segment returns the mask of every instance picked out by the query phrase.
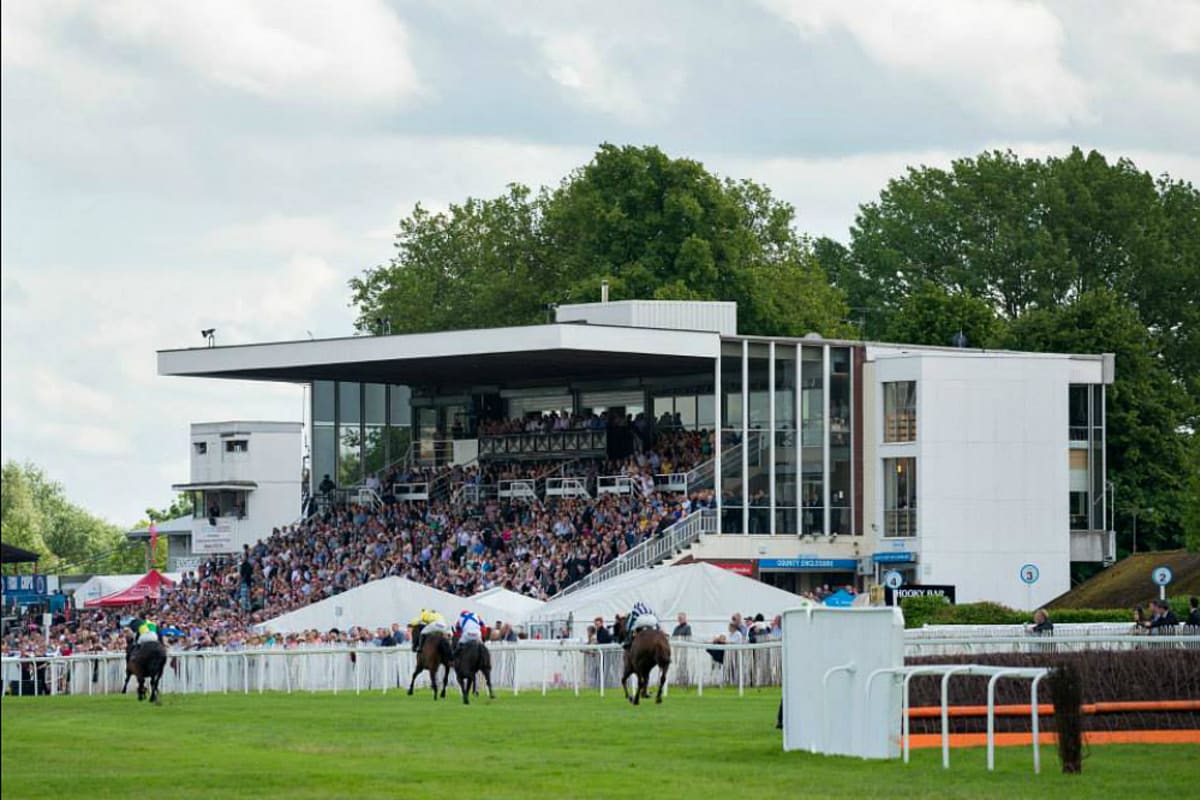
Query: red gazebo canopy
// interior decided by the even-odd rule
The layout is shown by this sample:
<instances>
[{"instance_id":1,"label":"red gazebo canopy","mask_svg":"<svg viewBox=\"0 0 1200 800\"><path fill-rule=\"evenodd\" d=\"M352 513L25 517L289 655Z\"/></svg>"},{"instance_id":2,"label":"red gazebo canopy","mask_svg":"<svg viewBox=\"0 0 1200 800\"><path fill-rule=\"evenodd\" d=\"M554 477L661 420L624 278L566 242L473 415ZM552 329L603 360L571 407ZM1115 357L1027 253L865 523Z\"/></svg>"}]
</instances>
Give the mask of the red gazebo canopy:
<instances>
[{"instance_id":1,"label":"red gazebo canopy","mask_svg":"<svg viewBox=\"0 0 1200 800\"><path fill-rule=\"evenodd\" d=\"M156 601L160 594L161 587L173 585L173 581L164 576L156 570L152 569L129 588L92 600L85 601L85 608L103 608L118 607L137 604L148 598Z\"/></svg>"}]
</instances>

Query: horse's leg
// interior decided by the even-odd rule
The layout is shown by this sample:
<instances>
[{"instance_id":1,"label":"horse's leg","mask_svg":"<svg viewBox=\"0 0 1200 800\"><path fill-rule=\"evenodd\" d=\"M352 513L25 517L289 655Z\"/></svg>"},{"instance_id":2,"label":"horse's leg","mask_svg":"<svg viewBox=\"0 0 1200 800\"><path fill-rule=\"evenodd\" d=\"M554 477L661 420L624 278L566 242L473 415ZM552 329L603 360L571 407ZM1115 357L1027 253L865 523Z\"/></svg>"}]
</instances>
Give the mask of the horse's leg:
<instances>
[{"instance_id":1,"label":"horse's leg","mask_svg":"<svg viewBox=\"0 0 1200 800\"><path fill-rule=\"evenodd\" d=\"M459 673L456 666L456 678L460 686L460 688L464 705L469 705L470 683L471 682L470 677Z\"/></svg>"},{"instance_id":2,"label":"horse's leg","mask_svg":"<svg viewBox=\"0 0 1200 800\"><path fill-rule=\"evenodd\" d=\"M640 700L643 694L648 677L641 669L636 671L636 682L633 703L635 706L640 704Z\"/></svg>"},{"instance_id":3,"label":"horse's leg","mask_svg":"<svg viewBox=\"0 0 1200 800\"><path fill-rule=\"evenodd\" d=\"M133 673L127 669L127 673L121 692L124 695L127 691L128 685Z\"/></svg>"},{"instance_id":4,"label":"horse's leg","mask_svg":"<svg viewBox=\"0 0 1200 800\"><path fill-rule=\"evenodd\" d=\"M444 699L449 680L450 665L447 661L443 666L443 677L441 693L441 697Z\"/></svg>"},{"instance_id":5,"label":"horse's leg","mask_svg":"<svg viewBox=\"0 0 1200 800\"><path fill-rule=\"evenodd\" d=\"M138 687L137 692L138 700L141 701L145 700L146 696L145 678L142 675L138 675Z\"/></svg>"},{"instance_id":6,"label":"horse's leg","mask_svg":"<svg viewBox=\"0 0 1200 800\"><path fill-rule=\"evenodd\" d=\"M481 670L484 676L488 694L490 699L495 699L490 678L490 666Z\"/></svg>"},{"instance_id":7,"label":"horse's leg","mask_svg":"<svg viewBox=\"0 0 1200 800\"><path fill-rule=\"evenodd\" d=\"M661 661L658 665L660 671L660 678L659 685L655 702L660 705L662 702L664 688L667 677L667 672L671 662L668 660L665 663Z\"/></svg>"},{"instance_id":8,"label":"horse's leg","mask_svg":"<svg viewBox=\"0 0 1200 800\"><path fill-rule=\"evenodd\" d=\"M423 671L423 667L418 663L418 664L413 674L407 693L410 697L414 692L415 683L417 676Z\"/></svg>"},{"instance_id":9,"label":"horse's leg","mask_svg":"<svg viewBox=\"0 0 1200 800\"><path fill-rule=\"evenodd\" d=\"M438 698L438 687L436 674L437 670L437 666L435 663L429 670L431 683L433 691L433 696L436 702Z\"/></svg>"}]
</instances>

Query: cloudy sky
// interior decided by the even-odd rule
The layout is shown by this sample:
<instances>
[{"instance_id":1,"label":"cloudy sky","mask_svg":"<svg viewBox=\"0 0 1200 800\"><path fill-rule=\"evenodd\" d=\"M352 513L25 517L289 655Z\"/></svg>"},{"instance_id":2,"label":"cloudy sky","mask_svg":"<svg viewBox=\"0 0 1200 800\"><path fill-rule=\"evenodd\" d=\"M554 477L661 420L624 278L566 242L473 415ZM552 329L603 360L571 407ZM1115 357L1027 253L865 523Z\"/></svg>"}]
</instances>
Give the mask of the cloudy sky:
<instances>
[{"instance_id":1,"label":"cloudy sky","mask_svg":"<svg viewBox=\"0 0 1200 800\"><path fill-rule=\"evenodd\" d=\"M2 458L35 461L65 485L71 498L120 525L135 522L146 506L168 503L171 483L187 479L188 423L216 419L301 419L302 391L295 387L156 377L155 350L201 344L200 328L216 327L219 344L349 334L348 278L389 258L395 225L418 201L432 207L500 192L507 182L554 183L604 141L659 145L726 175L759 179L796 207L801 230L845 239L856 209L908 165L935 164L997 146L1038 157L1065 152L1073 143L1132 158L1146 170L1200 183L1200 3L1147 0L1052 2L957 0L893 3L838 0L583 3L180 0L6 0L3 5L2 78Z\"/></svg>"}]
</instances>

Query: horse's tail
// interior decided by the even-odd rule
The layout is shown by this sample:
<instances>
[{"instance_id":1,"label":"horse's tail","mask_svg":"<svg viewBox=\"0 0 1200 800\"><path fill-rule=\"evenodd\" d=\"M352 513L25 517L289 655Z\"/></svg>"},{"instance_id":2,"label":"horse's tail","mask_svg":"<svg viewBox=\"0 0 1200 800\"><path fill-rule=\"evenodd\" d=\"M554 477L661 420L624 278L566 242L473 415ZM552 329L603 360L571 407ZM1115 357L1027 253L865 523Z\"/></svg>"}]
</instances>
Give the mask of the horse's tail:
<instances>
[{"instance_id":1,"label":"horse's tail","mask_svg":"<svg viewBox=\"0 0 1200 800\"><path fill-rule=\"evenodd\" d=\"M438 652L442 662L448 665L453 663L453 650L449 641L444 637L439 637L438 646Z\"/></svg>"}]
</instances>

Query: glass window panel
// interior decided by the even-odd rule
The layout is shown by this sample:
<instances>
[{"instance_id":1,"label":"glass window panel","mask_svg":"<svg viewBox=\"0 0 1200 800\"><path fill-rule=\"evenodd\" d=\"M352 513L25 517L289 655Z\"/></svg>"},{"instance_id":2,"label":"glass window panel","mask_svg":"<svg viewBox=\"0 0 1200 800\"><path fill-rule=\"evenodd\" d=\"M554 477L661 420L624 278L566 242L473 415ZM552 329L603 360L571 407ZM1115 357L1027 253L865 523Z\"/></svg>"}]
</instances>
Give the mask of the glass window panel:
<instances>
[{"instance_id":1,"label":"glass window panel","mask_svg":"<svg viewBox=\"0 0 1200 800\"><path fill-rule=\"evenodd\" d=\"M378 473L387 463L387 429L383 426L366 426L364 444L365 467L367 474Z\"/></svg>"},{"instance_id":2,"label":"glass window panel","mask_svg":"<svg viewBox=\"0 0 1200 800\"><path fill-rule=\"evenodd\" d=\"M777 348L775 365L776 423L776 429L789 429L795 426L795 407L796 365L792 348Z\"/></svg>"},{"instance_id":3,"label":"glass window panel","mask_svg":"<svg viewBox=\"0 0 1200 800\"><path fill-rule=\"evenodd\" d=\"M824 434L824 380L823 357L821 348L803 347L802 352L801 381L802 379L801 403L802 444L806 447L822 447Z\"/></svg>"},{"instance_id":4,"label":"glass window panel","mask_svg":"<svg viewBox=\"0 0 1200 800\"><path fill-rule=\"evenodd\" d=\"M743 489L741 480L742 454L739 436L732 432L726 432L723 437L722 456L722 529L723 533L745 533L742 515L743 499Z\"/></svg>"},{"instance_id":5,"label":"glass window panel","mask_svg":"<svg viewBox=\"0 0 1200 800\"><path fill-rule=\"evenodd\" d=\"M331 425L316 424L313 431L313 488L320 485L326 475L330 476L331 480L336 480L336 443L335 428Z\"/></svg>"},{"instance_id":6,"label":"glass window panel","mask_svg":"<svg viewBox=\"0 0 1200 800\"><path fill-rule=\"evenodd\" d=\"M390 385L389 390L389 423L394 426L398 425L407 426L411 425L411 391L409 387L400 385Z\"/></svg>"},{"instance_id":7,"label":"glass window panel","mask_svg":"<svg viewBox=\"0 0 1200 800\"><path fill-rule=\"evenodd\" d=\"M885 507L885 537L911 537L917 535L916 522L916 471L914 458L899 458L895 459L884 459Z\"/></svg>"},{"instance_id":8,"label":"glass window panel","mask_svg":"<svg viewBox=\"0 0 1200 800\"><path fill-rule=\"evenodd\" d=\"M365 412L365 423L369 425L384 425L386 421L386 387L382 384L363 384Z\"/></svg>"},{"instance_id":9,"label":"glass window panel","mask_svg":"<svg viewBox=\"0 0 1200 800\"><path fill-rule=\"evenodd\" d=\"M685 395L674 397L675 421L684 428L693 430L696 426L696 397L693 395Z\"/></svg>"},{"instance_id":10,"label":"glass window panel","mask_svg":"<svg viewBox=\"0 0 1200 800\"><path fill-rule=\"evenodd\" d=\"M312 385L312 418L315 423L335 423L335 405L334 401L335 383L331 381L315 381Z\"/></svg>"},{"instance_id":11,"label":"glass window panel","mask_svg":"<svg viewBox=\"0 0 1200 800\"><path fill-rule=\"evenodd\" d=\"M339 427L338 445L339 449L338 474L337 481L339 486L345 487L355 485L362 481L362 465L361 461L362 449L361 432L358 425L348 426L344 425Z\"/></svg>"},{"instance_id":12,"label":"glass window panel","mask_svg":"<svg viewBox=\"0 0 1200 800\"><path fill-rule=\"evenodd\" d=\"M338 411L339 419L339 424L356 424L360 422L361 418L360 391L360 384L355 382L339 382L337 391L339 403Z\"/></svg>"},{"instance_id":13,"label":"glass window panel","mask_svg":"<svg viewBox=\"0 0 1200 800\"><path fill-rule=\"evenodd\" d=\"M711 429L715 423L715 417L714 396L710 394L697 396L697 424L700 429Z\"/></svg>"},{"instance_id":14,"label":"glass window panel","mask_svg":"<svg viewBox=\"0 0 1200 800\"><path fill-rule=\"evenodd\" d=\"M916 381L883 383L884 405L884 442L910 442L916 440L917 427L916 412Z\"/></svg>"},{"instance_id":15,"label":"glass window panel","mask_svg":"<svg viewBox=\"0 0 1200 800\"><path fill-rule=\"evenodd\" d=\"M741 428L742 422L742 377L740 353L736 355L724 352L721 361L722 389L724 397L724 407L722 415L722 426L728 429Z\"/></svg>"}]
</instances>

